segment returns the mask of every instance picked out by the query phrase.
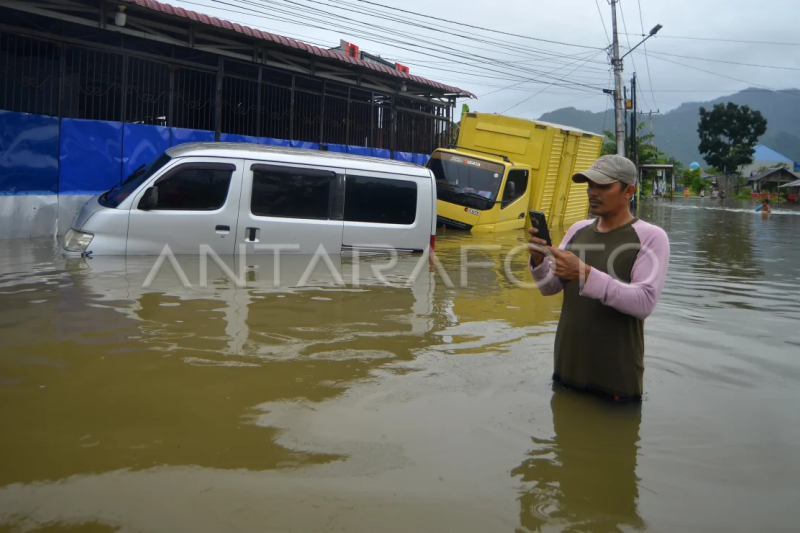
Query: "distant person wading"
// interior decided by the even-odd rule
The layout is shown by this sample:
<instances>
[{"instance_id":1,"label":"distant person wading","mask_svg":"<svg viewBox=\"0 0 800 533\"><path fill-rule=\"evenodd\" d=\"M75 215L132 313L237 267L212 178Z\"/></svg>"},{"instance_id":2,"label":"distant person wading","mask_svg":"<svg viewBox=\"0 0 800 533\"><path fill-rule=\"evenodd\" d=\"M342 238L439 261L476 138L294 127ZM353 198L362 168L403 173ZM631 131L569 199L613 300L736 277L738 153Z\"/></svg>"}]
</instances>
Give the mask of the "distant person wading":
<instances>
[{"instance_id":1,"label":"distant person wading","mask_svg":"<svg viewBox=\"0 0 800 533\"><path fill-rule=\"evenodd\" d=\"M589 170L575 174L572 179L577 183L587 183L591 214L600 218L576 222L569 230L557 250L536 237L536 229L529 230L530 267L540 292L546 296L564 292L563 304L555 341L555 364L553 380L564 387L588 391L613 400L640 400L643 393L644 351L643 321L653 312L664 285L670 250L668 238L663 229L633 217L629 209L629 203L636 190L636 166L629 160L619 155L606 155L597 160Z\"/></svg>"}]
</instances>

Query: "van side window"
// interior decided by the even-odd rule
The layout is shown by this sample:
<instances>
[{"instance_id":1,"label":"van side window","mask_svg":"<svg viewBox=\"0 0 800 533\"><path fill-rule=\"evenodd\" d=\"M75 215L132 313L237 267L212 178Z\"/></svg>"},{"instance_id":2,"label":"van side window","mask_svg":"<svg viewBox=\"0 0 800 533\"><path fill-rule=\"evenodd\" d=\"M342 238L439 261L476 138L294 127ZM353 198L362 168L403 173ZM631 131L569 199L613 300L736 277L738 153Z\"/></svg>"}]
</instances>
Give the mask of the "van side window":
<instances>
[{"instance_id":1,"label":"van side window","mask_svg":"<svg viewBox=\"0 0 800 533\"><path fill-rule=\"evenodd\" d=\"M364 222L407 225L413 224L416 218L417 202L417 184L412 181L403 181L399 180L348 175L346 178L344 220L352 222Z\"/></svg>"},{"instance_id":2,"label":"van side window","mask_svg":"<svg viewBox=\"0 0 800 533\"><path fill-rule=\"evenodd\" d=\"M265 165L253 165L253 185L251 199L251 211L253 215L262 216L327 220L329 216L330 191L335 173L326 171L298 169L282 167L272 167Z\"/></svg>"},{"instance_id":3,"label":"van side window","mask_svg":"<svg viewBox=\"0 0 800 533\"><path fill-rule=\"evenodd\" d=\"M528 171L524 170L510 170L505 187L501 203L503 208L510 204L515 200L521 197L525 194L528 184Z\"/></svg>"},{"instance_id":4,"label":"van side window","mask_svg":"<svg viewBox=\"0 0 800 533\"><path fill-rule=\"evenodd\" d=\"M221 208L226 200L231 180L232 173L235 169L235 165L225 164L209 164L189 163L178 167L173 171L156 181L155 185L158 189L157 204L151 210L174 210L209 211Z\"/></svg>"}]
</instances>

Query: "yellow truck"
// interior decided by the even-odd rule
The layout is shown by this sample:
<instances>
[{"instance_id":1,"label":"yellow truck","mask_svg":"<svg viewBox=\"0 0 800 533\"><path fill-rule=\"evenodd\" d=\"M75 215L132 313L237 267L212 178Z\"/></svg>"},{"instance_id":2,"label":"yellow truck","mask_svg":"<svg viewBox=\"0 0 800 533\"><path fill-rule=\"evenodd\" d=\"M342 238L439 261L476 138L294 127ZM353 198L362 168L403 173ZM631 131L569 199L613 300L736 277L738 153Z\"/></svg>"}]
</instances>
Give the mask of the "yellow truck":
<instances>
[{"instance_id":1,"label":"yellow truck","mask_svg":"<svg viewBox=\"0 0 800 533\"><path fill-rule=\"evenodd\" d=\"M550 227L566 226L588 216L588 199L585 184L573 184L571 178L574 172L588 169L601 153L603 136L574 128L542 122L483 113L465 113L462 119L456 147L435 150L426 166L435 174L437 186L437 226L480 232L495 232L519 229L529 225L528 210L544 211Z\"/></svg>"}]
</instances>

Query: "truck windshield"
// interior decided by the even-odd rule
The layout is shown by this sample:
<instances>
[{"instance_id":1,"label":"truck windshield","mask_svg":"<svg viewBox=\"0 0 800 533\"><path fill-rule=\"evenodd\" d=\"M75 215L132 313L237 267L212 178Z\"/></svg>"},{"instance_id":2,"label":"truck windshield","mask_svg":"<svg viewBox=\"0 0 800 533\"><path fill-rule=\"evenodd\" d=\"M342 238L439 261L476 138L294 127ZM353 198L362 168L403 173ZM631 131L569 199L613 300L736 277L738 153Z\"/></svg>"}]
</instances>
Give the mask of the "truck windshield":
<instances>
[{"instance_id":1,"label":"truck windshield","mask_svg":"<svg viewBox=\"0 0 800 533\"><path fill-rule=\"evenodd\" d=\"M172 158L163 152L161 155L149 163L141 165L120 183L99 197L99 204L105 207L115 208L133 192L144 182L156 172L167 164Z\"/></svg>"},{"instance_id":2,"label":"truck windshield","mask_svg":"<svg viewBox=\"0 0 800 533\"><path fill-rule=\"evenodd\" d=\"M494 205L505 170L504 165L451 153L435 152L429 161L427 166L433 172L436 179L440 199L453 203L483 209L489 209Z\"/></svg>"}]
</instances>

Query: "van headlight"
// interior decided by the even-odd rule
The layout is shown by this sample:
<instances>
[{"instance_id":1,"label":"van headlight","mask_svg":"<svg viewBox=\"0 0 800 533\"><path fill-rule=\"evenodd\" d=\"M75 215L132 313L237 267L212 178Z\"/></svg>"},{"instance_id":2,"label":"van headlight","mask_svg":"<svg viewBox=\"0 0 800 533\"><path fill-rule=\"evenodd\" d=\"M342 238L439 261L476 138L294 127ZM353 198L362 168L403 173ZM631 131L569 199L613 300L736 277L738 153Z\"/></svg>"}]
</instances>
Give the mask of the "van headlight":
<instances>
[{"instance_id":1,"label":"van headlight","mask_svg":"<svg viewBox=\"0 0 800 533\"><path fill-rule=\"evenodd\" d=\"M94 234L81 232L73 229L71 229L64 235L63 246L66 251L84 253L94 237Z\"/></svg>"}]
</instances>

